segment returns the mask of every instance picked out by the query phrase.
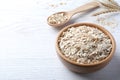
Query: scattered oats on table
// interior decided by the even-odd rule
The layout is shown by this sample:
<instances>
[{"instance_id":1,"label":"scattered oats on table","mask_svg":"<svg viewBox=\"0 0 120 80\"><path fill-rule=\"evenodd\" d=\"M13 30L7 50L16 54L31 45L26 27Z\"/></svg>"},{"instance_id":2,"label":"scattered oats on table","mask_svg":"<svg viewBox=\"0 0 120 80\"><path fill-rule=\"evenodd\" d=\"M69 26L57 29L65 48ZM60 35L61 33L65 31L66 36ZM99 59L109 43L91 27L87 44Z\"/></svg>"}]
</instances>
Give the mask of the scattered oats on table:
<instances>
[{"instance_id":1,"label":"scattered oats on table","mask_svg":"<svg viewBox=\"0 0 120 80\"><path fill-rule=\"evenodd\" d=\"M97 17L96 22L100 24L101 25L107 26L113 28L117 27L118 25L118 23L116 19L114 18L110 18L107 16L103 17Z\"/></svg>"},{"instance_id":2,"label":"scattered oats on table","mask_svg":"<svg viewBox=\"0 0 120 80\"><path fill-rule=\"evenodd\" d=\"M72 26L74 27L69 28L61 34L61 36L58 41L59 47L65 57L78 63L83 64L89 64L96 63L104 59L108 56L109 56L110 53L112 48L112 44L110 38L105 34L101 31L96 28L94 28L87 26L80 26L76 27Z\"/></svg>"}]
</instances>

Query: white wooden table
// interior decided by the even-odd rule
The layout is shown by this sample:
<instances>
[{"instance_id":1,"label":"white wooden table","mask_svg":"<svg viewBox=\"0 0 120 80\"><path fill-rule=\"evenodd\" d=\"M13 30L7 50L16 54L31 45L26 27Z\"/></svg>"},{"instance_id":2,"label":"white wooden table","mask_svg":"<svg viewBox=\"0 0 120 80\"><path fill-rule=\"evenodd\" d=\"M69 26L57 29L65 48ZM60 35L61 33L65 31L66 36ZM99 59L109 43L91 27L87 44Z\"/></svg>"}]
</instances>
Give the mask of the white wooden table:
<instances>
[{"instance_id":1,"label":"white wooden table","mask_svg":"<svg viewBox=\"0 0 120 80\"><path fill-rule=\"evenodd\" d=\"M55 47L55 41L57 34L60 30L59 29L55 29L46 24L46 20L48 16L55 12L66 10L71 10L91 0L1 0L0 3L0 80L120 80L120 29L120 25L119 23L117 27L113 28L107 26L103 26L107 29L112 33L115 38L117 45L117 47L115 55L109 65L108 65L103 69L97 72L89 74L77 74L72 72L67 69L63 65L59 60L56 54ZM79 17L75 17L71 23L76 22L91 22L96 23L93 17L89 15L93 13L91 12L85 15L83 14L78 14ZM120 14L119 14L112 16L119 22L120 20ZM117 1L120 2L119 0Z\"/></svg>"}]
</instances>

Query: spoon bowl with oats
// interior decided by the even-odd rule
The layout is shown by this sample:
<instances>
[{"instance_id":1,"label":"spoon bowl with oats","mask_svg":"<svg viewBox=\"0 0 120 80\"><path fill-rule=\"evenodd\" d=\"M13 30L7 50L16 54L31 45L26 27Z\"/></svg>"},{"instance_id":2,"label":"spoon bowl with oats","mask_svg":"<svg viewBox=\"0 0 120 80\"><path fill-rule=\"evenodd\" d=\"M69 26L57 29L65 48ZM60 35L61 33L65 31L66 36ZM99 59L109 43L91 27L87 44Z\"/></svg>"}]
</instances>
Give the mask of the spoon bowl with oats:
<instances>
[{"instance_id":1,"label":"spoon bowl with oats","mask_svg":"<svg viewBox=\"0 0 120 80\"><path fill-rule=\"evenodd\" d=\"M75 9L71 11L65 12L61 12L55 13L53 14L48 17L47 21L50 26L57 27L61 26L68 22L71 18L71 17L77 13L81 12L95 8L99 7L99 3L97 2L90 2L86 4Z\"/></svg>"},{"instance_id":2,"label":"spoon bowl with oats","mask_svg":"<svg viewBox=\"0 0 120 80\"><path fill-rule=\"evenodd\" d=\"M88 73L96 71L102 68L109 63L113 56L115 52L116 46L115 40L114 39L110 32L105 29L102 27L98 25L91 23L75 23L77 24L72 24L64 28L59 32L56 42L56 50L58 55L60 59L66 67L72 71L80 73Z\"/></svg>"}]
</instances>

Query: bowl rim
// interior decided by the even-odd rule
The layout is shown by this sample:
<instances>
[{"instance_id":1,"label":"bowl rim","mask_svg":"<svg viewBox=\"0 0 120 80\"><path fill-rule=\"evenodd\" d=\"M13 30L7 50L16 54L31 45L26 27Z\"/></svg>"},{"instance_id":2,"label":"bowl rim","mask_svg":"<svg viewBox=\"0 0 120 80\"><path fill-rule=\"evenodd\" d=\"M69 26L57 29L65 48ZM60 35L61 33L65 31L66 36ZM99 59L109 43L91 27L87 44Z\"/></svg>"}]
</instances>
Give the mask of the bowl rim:
<instances>
[{"instance_id":1,"label":"bowl rim","mask_svg":"<svg viewBox=\"0 0 120 80\"><path fill-rule=\"evenodd\" d=\"M77 23L71 24L62 29L58 34L56 41L56 45L55 45L56 47L56 51L59 56L66 61L72 64L80 66L93 66L98 65L105 62L111 58L112 58L113 54L114 55L116 48L116 43L114 38L110 32L101 26L93 23L89 23L83 22L85 23ZM104 34L108 35L111 40L112 44L112 50L109 55L109 56L104 59L103 60L96 63L88 64L83 64L77 63L74 61L70 60L70 59L65 57L63 53L61 51L58 44L58 40L62 33L66 30L71 27L76 27L81 26L84 25L96 28L103 32Z\"/></svg>"}]
</instances>

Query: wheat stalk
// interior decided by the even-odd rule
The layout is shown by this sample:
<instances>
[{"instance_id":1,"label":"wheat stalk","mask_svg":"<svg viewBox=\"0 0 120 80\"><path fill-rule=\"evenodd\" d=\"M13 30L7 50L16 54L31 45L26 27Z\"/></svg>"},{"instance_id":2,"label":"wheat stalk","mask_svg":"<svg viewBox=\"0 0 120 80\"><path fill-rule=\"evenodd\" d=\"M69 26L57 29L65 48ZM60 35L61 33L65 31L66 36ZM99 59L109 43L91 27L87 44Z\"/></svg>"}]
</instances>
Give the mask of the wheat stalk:
<instances>
[{"instance_id":1,"label":"wheat stalk","mask_svg":"<svg viewBox=\"0 0 120 80\"><path fill-rule=\"evenodd\" d=\"M118 12L120 10L114 9L110 9L103 11L95 13L94 15L93 13L93 16L97 16L103 14L114 12Z\"/></svg>"},{"instance_id":2,"label":"wheat stalk","mask_svg":"<svg viewBox=\"0 0 120 80\"><path fill-rule=\"evenodd\" d=\"M103 6L107 8L107 10L101 11L94 14L92 15L95 16L108 13L112 12L116 12L120 11L120 7L117 2L116 2L113 0L102 1L102 0L101 1L99 0L97 1Z\"/></svg>"},{"instance_id":3,"label":"wheat stalk","mask_svg":"<svg viewBox=\"0 0 120 80\"><path fill-rule=\"evenodd\" d=\"M101 2L100 3L100 4L107 8L112 9L116 9L120 10L120 6L117 6L112 4L108 4Z\"/></svg>"},{"instance_id":4,"label":"wheat stalk","mask_svg":"<svg viewBox=\"0 0 120 80\"><path fill-rule=\"evenodd\" d=\"M116 2L113 0L108 0L110 3L119 7L120 7L117 2Z\"/></svg>"}]
</instances>

